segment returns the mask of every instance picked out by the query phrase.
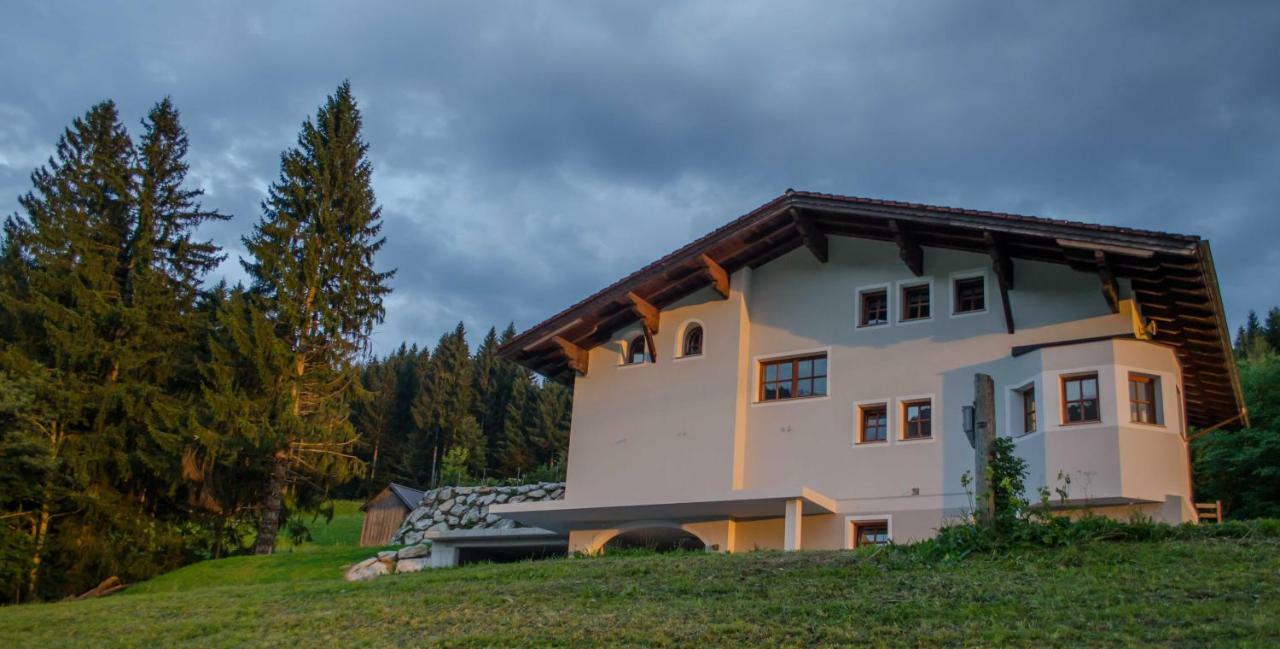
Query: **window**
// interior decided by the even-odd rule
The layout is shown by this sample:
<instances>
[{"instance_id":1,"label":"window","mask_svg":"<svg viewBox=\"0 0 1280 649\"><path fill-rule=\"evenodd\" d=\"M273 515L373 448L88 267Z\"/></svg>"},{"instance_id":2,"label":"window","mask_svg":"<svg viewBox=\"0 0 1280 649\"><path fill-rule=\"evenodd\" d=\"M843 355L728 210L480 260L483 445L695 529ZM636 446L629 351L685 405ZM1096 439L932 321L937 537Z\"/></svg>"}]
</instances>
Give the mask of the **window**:
<instances>
[{"instance_id":1,"label":"window","mask_svg":"<svg viewBox=\"0 0 1280 649\"><path fill-rule=\"evenodd\" d=\"M859 406L859 432L858 439L859 443L887 442L888 436L887 405L882 403Z\"/></svg>"},{"instance_id":2,"label":"window","mask_svg":"<svg viewBox=\"0 0 1280 649\"><path fill-rule=\"evenodd\" d=\"M1139 423L1154 424L1159 424L1159 409L1157 403L1157 399L1159 391L1159 378L1153 376L1130 373L1129 378L1129 393L1131 421Z\"/></svg>"},{"instance_id":3,"label":"window","mask_svg":"<svg viewBox=\"0 0 1280 649\"><path fill-rule=\"evenodd\" d=\"M645 362L647 357L647 352L645 339L645 335L639 335L632 339L628 347L627 364L641 364Z\"/></svg>"},{"instance_id":4,"label":"window","mask_svg":"<svg viewBox=\"0 0 1280 649\"><path fill-rule=\"evenodd\" d=\"M887 521L868 521L864 522L854 522L854 547L879 546L888 544L889 540L888 527Z\"/></svg>"},{"instance_id":5,"label":"window","mask_svg":"<svg viewBox=\"0 0 1280 649\"><path fill-rule=\"evenodd\" d=\"M759 400L766 401L823 396L827 394L827 359L825 354L765 361L761 364L761 390Z\"/></svg>"},{"instance_id":6,"label":"window","mask_svg":"<svg viewBox=\"0 0 1280 649\"><path fill-rule=\"evenodd\" d=\"M695 324L689 326L686 330L684 335L682 347L682 356L686 357L691 356L697 356L702 354L703 344L703 328L699 325Z\"/></svg>"},{"instance_id":7,"label":"window","mask_svg":"<svg viewBox=\"0 0 1280 649\"><path fill-rule=\"evenodd\" d=\"M926 319L930 318L930 287L927 283L904 287L902 291L902 307L901 320L906 321Z\"/></svg>"},{"instance_id":8,"label":"window","mask_svg":"<svg viewBox=\"0 0 1280 649\"><path fill-rule=\"evenodd\" d=\"M864 291L860 294L860 307L859 326L871 326L888 324L888 293L887 289L876 289Z\"/></svg>"},{"instance_id":9,"label":"window","mask_svg":"<svg viewBox=\"0 0 1280 649\"><path fill-rule=\"evenodd\" d=\"M985 280L983 276L956 279L954 283L955 300L954 313L968 313L981 311L985 310Z\"/></svg>"},{"instance_id":10,"label":"window","mask_svg":"<svg viewBox=\"0 0 1280 649\"><path fill-rule=\"evenodd\" d=\"M1070 424L1075 423L1096 422L1100 421L1098 393L1098 379L1096 374L1066 376L1062 378L1063 406L1063 413L1064 423Z\"/></svg>"},{"instance_id":11,"label":"window","mask_svg":"<svg viewBox=\"0 0 1280 649\"><path fill-rule=\"evenodd\" d=\"M931 400L918 400L916 401L906 401L902 403L903 413L903 439L926 439L931 438Z\"/></svg>"},{"instance_id":12,"label":"window","mask_svg":"<svg viewBox=\"0 0 1280 649\"><path fill-rule=\"evenodd\" d=\"M1020 398L1022 406L1022 432L1024 435L1036 432L1037 428L1037 415L1034 385L1030 385L1020 391Z\"/></svg>"}]
</instances>

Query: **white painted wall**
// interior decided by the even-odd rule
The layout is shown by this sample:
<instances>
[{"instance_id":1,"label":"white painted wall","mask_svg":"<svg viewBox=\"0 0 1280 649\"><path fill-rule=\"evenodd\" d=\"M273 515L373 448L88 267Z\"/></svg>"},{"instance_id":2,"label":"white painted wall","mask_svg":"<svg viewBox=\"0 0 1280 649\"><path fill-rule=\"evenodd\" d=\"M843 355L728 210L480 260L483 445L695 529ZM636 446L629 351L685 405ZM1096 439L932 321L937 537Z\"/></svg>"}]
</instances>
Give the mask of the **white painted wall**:
<instances>
[{"instance_id":1,"label":"white painted wall","mask_svg":"<svg viewBox=\"0 0 1280 649\"><path fill-rule=\"evenodd\" d=\"M736 488L811 487L838 501L841 511L826 523L806 520L806 539L844 539L845 515L892 513L905 534L924 536L944 518L969 506L960 475L973 469L972 452L961 429L961 405L971 402L974 372L991 373L997 386L997 419L1003 435L1012 432L1009 390L1036 380L1042 431L1018 440L1019 453L1031 463L1030 490L1054 483L1059 471L1072 474L1072 497L1134 497L1163 502L1170 493L1189 499L1176 361L1168 349L1135 340L1050 348L1012 358L1013 346L1132 332L1130 316L1109 313L1096 276L1053 264L1017 261L1011 303L1017 330L1008 334L987 255L926 248L924 276L933 279L932 318L927 322L898 323L897 287L912 277L892 244L833 236L828 264L820 264L802 247L758 269L734 274L729 300L706 289L661 312L657 364L621 366L622 348L639 328L616 332L612 341L591 351L589 374L577 379L569 456L567 500L584 503L653 503L724 495ZM828 350L828 397L756 404L759 359L814 350ZM1064 427L1059 420L1058 373L1078 368L1098 368L1104 421L1097 425ZM1166 420L1163 428L1128 424L1127 372L1131 370L1161 375ZM874 446L854 444L854 404L875 398L889 401L891 443ZM933 440L901 441L898 402L909 395L933 398ZM855 328L855 303L860 286L890 285L892 324L868 329ZM985 313L952 317L952 277L976 270L988 277ZM693 318L703 324L705 353L698 359L673 359L682 325ZM742 534L756 527L739 525Z\"/></svg>"}]
</instances>

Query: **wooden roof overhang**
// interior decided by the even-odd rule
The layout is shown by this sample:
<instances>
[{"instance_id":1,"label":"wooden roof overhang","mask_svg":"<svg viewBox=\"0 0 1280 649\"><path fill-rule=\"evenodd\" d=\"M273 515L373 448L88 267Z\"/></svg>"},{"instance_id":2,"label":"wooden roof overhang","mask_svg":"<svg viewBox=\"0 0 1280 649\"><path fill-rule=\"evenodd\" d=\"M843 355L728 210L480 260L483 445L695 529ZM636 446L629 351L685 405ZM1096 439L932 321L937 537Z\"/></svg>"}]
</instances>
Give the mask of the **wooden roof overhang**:
<instances>
[{"instance_id":1,"label":"wooden roof overhang","mask_svg":"<svg viewBox=\"0 0 1280 649\"><path fill-rule=\"evenodd\" d=\"M635 272L526 331L501 348L500 355L554 380L571 384L575 372L587 372L587 350L608 341L615 331L641 321L647 333L656 333L658 311L700 289L711 286L727 298L730 275L743 267L755 268L803 246L825 263L829 236L846 236L897 243L905 266L917 276L923 272L924 247L981 252L990 255L1008 331L1014 332L1014 315L1008 307L1008 292L1016 287L1011 259L1025 259L1066 265L1098 276L1102 297L1114 311L1118 309L1118 279L1128 279L1141 316L1150 326L1153 341L1172 346L1183 368L1183 395L1190 424L1202 428L1237 416L1244 420L1245 410L1209 243L1198 237L1045 218L788 190L782 195Z\"/></svg>"}]
</instances>

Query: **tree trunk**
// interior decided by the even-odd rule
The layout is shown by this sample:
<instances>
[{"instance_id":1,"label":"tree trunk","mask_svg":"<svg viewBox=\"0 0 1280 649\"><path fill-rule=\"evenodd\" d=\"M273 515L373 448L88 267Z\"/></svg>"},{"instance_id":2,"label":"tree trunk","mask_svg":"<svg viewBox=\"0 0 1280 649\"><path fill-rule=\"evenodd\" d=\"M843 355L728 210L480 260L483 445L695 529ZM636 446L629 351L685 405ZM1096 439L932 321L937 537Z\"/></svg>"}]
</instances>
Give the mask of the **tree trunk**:
<instances>
[{"instance_id":1,"label":"tree trunk","mask_svg":"<svg viewBox=\"0 0 1280 649\"><path fill-rule=\"evenodd\" d=\"M34 526L33 551L28 577L28 601L35 601L37 597L37 590L40 566L42 561L43 550L46 542L50 517L49 506L50 493L46 487L42 500L40 511Z\"/></svg>"},{"instance_id":2,"label":"tree trunk","mask_svg":"<svg viewBox=\"0 0 1280 649\"><path fill-rule=\"evenodd\" d=\"M990 470L992 447L997 435L993 377L985 374L975 374L975 394L975 449L976 515L977 521L982 524L990 524L994 521L995 507L994 486L989 474Z\"/></svg>"},{"instance_id":3,"label":"tree trunk","mask_svg":"<svg viewBox=\"0 0 1280 649\"><path fill-rule=\"evenodd\" d=\"M280 526L283 500L283 492L287 478L288 462L284 452L276 453L273 463L265 488L260 522L253 553L261 555L274 553Z\"/></svg>"}]
</instances>

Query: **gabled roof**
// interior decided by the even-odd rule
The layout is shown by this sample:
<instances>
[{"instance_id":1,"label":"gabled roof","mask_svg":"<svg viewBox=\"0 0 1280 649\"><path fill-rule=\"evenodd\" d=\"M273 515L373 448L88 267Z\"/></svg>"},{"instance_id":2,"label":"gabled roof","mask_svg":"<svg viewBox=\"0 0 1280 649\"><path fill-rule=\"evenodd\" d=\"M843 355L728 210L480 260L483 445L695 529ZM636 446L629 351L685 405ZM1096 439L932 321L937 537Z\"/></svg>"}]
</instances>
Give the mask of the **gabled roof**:
<instances>
[{"instance_id":1,"label":"gabled roof","mask_svg":"<svg viewBox=\"0 0 1280 649\"><path fill-rule=\"evenodd\" d=\"M924 248L933 247L989 253L1004 296L1014 288L1011 258L1062 264L1098 275L1104 296L1116 308L1116 278L1128 278L1142 316L1154 329L1153 340L1174 347L1184 371L1184 395L1190 424L1205 427L1245 413L1209 243L1201 237L1030 216L788 190L782 195L635 272L522 333L499 350L501 355L554 380L571 383L574 369L584 363L581 352L607 341L612 333L639 320L648 309L661 309L743 267L755 268L804 245L825 262L828 236L846 236L896 242L906 265L919 275ZM1005 311L1007 326L1012 333L1015 315Z\"/></svg>"},{"instance_id":2,"label":"gabled roof","mask_svg":"<svg viewBox=\"0 0 1280 649\"><path fill-rule=\"evenodd\" d=\"M423 497L425 492L415 488L391 482L386 488L370 499L359 508L364 511L370 503L379 497L384 493L388 492L396 498L406 507L411 511L417 508Z\"/></svg>"}]
</instances>

